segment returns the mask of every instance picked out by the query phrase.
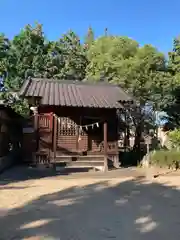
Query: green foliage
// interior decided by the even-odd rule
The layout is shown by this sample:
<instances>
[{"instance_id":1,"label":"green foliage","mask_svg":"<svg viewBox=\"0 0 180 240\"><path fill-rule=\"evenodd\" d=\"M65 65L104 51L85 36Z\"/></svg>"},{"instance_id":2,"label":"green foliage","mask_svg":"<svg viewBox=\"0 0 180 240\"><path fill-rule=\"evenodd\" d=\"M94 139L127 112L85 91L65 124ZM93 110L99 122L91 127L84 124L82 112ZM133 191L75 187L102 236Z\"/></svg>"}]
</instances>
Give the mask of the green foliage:
<instances>
[{"instance_id":1,"label":"green foliage","mask_svg":"<svg viewBox=\"0 0 180 240\"><path fill-rule=\"evenodd\" d=\"M150 161L151 165L153 165L161 167L167 167L172 168L170 167L178 168L180 163L180 151L172 150L171 151L165 150L159 150L155 152L151 155L151 157Z\"/></svg>"},{"instance_id":2,"label":"green foliage","mask_svg":"<svg viewBox=\"0 0 180 240\"><path fill-rule=\"evenodd\" d=\"M87 50L90 48L94 41L95 40L94 33L93 29L90 27L89 28L87 34L85 37L85 43L84 41L85 47Z\"/></svg>"},{"instance_id":3,"label":"green foliage","mask_svg":"<svg viewBox=\"0 0 180 240\"><path fill-rule=\"evenodd\" d=\"M87 64L86 54L83 45L81 45L79 38L73 31L69 31L67 34L63 35L63 37L59 40L58 44L62 54L63 63L63 67L61 68L59 74L55 77L66 79L74 79L83 80L85 77L85 71Z\"/></svg>"},{"instance_id":4,"label":"green foliage","mask_svg":"<svg viewBox=\"0 0 180 240\"><path fill-rule=\"evenodd\" d=\"M5 101L18 111L24 114L27 112L27 103L11 96L13 92L18 92L24 81L28 76L39 78L73 79L83 80L85 77L86 71L85 71L87 64L86 52L77 35L72 31L70 31L64 35L57 41L48 41L45 37L43 32L42 25L37 23L34 27L29 25L28 25L16 36L10 41L3 35L0 36L0 78L2 77L4 81L5 92L3 94Z\"/></svg>"},{"instance_id":5,"label":"green foliage","mask_svg":"<svg viewBox=\"0 0 180 240\"><path fill-rule=\"evenodd\" d=\"M173 44L173 48L172 52L169 53L168 70L171 75L171 87L169 90L169 97L170 95L169 102L164 107L164 111L167 112L168 116L168 120L170 121L175 125L173 126L179 127L180 125L180 94L179 96L180 88L180 38L175 38Z\"/></svg>"},{"instance_id":6,"label":"green foliage","mask_svg":"<svg viewBox=\"0 0 180 240\"><path fill-rule=\"evenodd\" d=\"M124 80L123 79L119 74L119 69L123 69L126 64L128 65L128 62L125 61L129 59L136 53L138 47L138 43L137 42L126 37L103 36L95 40L89 49L87 55L89 62L89 64L86 70L87 72L87 78L89 78L95 81L99 81L98 80L103 77L109 81L112 81L111 80L120 82Z\"/></svg>"},{"instance_id":7,"label":"green foliage","mask_svg":"<svg viewBox=\"0 0 180 240\"><path fill-rule=\"evenodd\" d=\"M120 85L126 89L130 93L144 106L147 102L151 102L151 104L160 109L163 106L170 100L165 98L171 85L170 76L166 71L166 61L164 55L151 45L146 45L142 47L139 47L138 43L135 41L126 37L110 36L105 36L95 40L89 49L87 54L89 62L89 64L86 69L87 73L87 78L97 81L103 77L106 80ZM165 102L161 102L163 98Z\"/></svg>"},{"instance_id":8,"label":"green foliage","mask_svg":"<svg viewBox=\"0 0 180 240\"><path fill-rule=\"evenodd\" d=\"M7 67L7 62L8 52L10 47L10 43L8 39L2 34L0 34L0 77L4 77L6 75Z\"/></svg>"},{"instance_id":9,"label":"green foliage","mask_svg":"<svg viewBox=\"0 0 180 240\"><path fill-rule=\"evenodd\" d=\"M165 109L173 119L173 114L172 109L180 108L179 106L180 100L178 96L178 89L180 89L180 40L175 38L173 50L169 57L168 68L164 55L151 45L146 45L142 47L135 41L127 37L117 36L109 36L106 28L104 36L95 39L93 29L89 27L84 43L81 43L76 33L69 31L56 41L50 41L45 38L41 24L36 23L35 26L28 25L16 36L10 41L4 35L0 35L0 78L3 78L6 94L3 94L7 101L20 111L24 111L26 103L22 102L17 98L12 101L12 97L9 97L12 92L18 92L23 82L28 76L41 78L72 79L95 81L106 81L120 85L128 92L133 95L140 104L141 111L146 104L150 104L153 111ZM180 125L180 110L177 110L175 118ZM142 116L142 110L140 115Z\"/></svg>"},{"instance_id":10,"label":"green foliage","mask_svg":"<svg viewBox=\"0 0 180 240\"><path fill-rule=\"evenodd\" d=\"M43 78L41 77L52 78L70 79L77 78L80 80L85 77L86 60L85 53L81 45L78 36L74 32L70 31L57 41L47 41L44 36L42 25L38 24L33 28L31 25L26 26L24 30L21 31L19 35L15 36L11 44L10 55L8 64L9 66L8 76L5 80L5 83L8 89L18 90L22 84L24 80L29 76Z\"/></svg>"},{"instance_id":11,"label":"green foliage","mask_svg":"<svg viewBox=\"0 0 180 240\"><path fill-rule=\"evenodd\" d=\"M180 146L180 129L176 129L172 131L170 131L168 135L170 140L172 144L173 149L174 148L178 148L179 150Z\"/></svg>"},{"instance_id":12,"label":"green foliage","mask_svg":"<svg viewBox=\"0 0 180 240\"><path fill-rule=\"evenodd\" d=\"M89 63L86 69L87 73L87 79L94 81L106 81L120 85L122 87L136 99L139 104L139 107L131 107L128 111L128 124L135 127L135 133L136 137L135 144L139 149L140 145L141 132L150 127L155 128L155 113L157 110L161 110L170 102L171 98L170 90L172 86L171 74L167 72L167 64L164 55L151 45L146 45L142 47L135 41L127 37L111 36L104 36L95 40L88 50L87 55Z\"/></svg>"},{"instance_id":13,"label":"green foliage","mask_svg":"<svg viewBox=\"0 0 180 240\"><path fill-rule=\"evenodd\" d=\"M40 76L44 71L44 64L45 46L45 42L43 34L41 25L37 24L34 28L29 25L26 26L24 30L21 31L19 35L15 36L11 43L6 61L7 65L6 70L7 68L7 73L4 79L5 86L7 90L14 91L18 91L22 84L25 78L29 76Z\"/></svg>"},{"instance_id":14,"label":"green foliage","mask_svg":"<svg viewBox=\"0 0 180 240\"><path fill-rule=\"evenodd\" d=\"M180 38L178 37L179 38L175 38L173 44L173 51L169 53L169 63L168 67L170 71L171 71L173 75L175 75L180 72Z\"/></svg>"},{"instance_id":15,"label":"green foliage","mask_svg":"<svg viewBox=\"0 0 180 240\"><path fill-rule=\"evenodd\" d=\"M27 100L19 99L16 94L13 94L9 92L2 92L0 96L0 99L3 99L5 104L9 105L12 109L13 109L19 114L24 117L27 117L29 114L29 108Z\"/></svg>"}]
</instances>

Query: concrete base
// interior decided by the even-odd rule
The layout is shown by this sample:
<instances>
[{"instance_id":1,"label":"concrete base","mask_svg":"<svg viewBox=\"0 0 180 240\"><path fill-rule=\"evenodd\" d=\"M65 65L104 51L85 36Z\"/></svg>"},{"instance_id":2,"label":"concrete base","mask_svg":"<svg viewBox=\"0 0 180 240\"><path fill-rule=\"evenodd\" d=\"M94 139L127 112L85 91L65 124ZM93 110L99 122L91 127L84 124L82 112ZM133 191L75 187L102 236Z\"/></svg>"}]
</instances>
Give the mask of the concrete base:
<instances>
[{"instance_id":1,"label":"concrete base","mask_svg":"<svg viewBox=\"0 0 180 240\"><path fill-rule=\"evenodd\" d=\"M119 156L114 156L113 162L113 166L116 168L119 168L120 166L119 160Z\"/></svg>"},{"instance_id":2,"label":"concrete base","mask_svg":"<svg viewBox=\"0 0 180 240\"><path fill-rule=\"evenodd\" d=\"M94 169L100 171L104 171L104 167L102 166L97 166L95 167L94 168Z\"/></svg>"}]
</instances>

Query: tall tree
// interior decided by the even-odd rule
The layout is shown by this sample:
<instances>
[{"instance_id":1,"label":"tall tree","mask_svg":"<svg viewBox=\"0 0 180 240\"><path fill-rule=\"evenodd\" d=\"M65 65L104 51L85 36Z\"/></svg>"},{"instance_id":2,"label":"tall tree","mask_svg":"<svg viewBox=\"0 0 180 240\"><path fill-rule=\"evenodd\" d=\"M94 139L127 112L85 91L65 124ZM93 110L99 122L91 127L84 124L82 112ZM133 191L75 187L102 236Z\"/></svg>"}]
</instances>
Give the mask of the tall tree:
<instances>
[{"instance_id":1,"label":"tall tree","mask_svg":"<svg viewBox=\"0 0 180 240\"><path fill-rule=\"evenodd\" d=\"M157 97L162 97L161 94L163 95L164 91L169 87L169 76L166 71L166 62L165 58L163 54L157 51L154 47L150 45L146 45L143 47L139 47L138 43L135 41L126 37L106 36L98 39L94 41L94 44L90 48L88 52L88 56L89 64L86 69L87 73L87 78L93 79L94 81L98 81L102 77L107 81L119 84L123 87L139 101L141 105L145 105L147 101L152 101L155 105Z\"/></svg>"},{"instance_id":2,"label":"tall tree","mask_svg":"<svg viewBox=\"0 0 180 240\"><path fill-rule=\"evenodd\" d=\"M172 52L169 52L169 59L168 66L169 70L172 74L173 75L177 75L177 73L180 73L180 37L176 38L175 38L173 42L173 48Z\"/></svg>"},{"instance_id":3,"label":"tall tree","mask_svg":"<svg viewBox=\"0 0 180 240\"><path fill-rule=\"evenodd\" d=\"M28 25L21 31L19 35L15 36L11 43L11 47L9 53L7 64L7 75L5 78L5 86L9 89L14 91L18 90L21 86L25 78L29 76L41 76L44 72L44 65L45 45L45 41L42 30L42 25L36 24L34 28Z\"/></svg>"},{"instance_id":4,"label":"tall tree","mask_svg":"<svg viewBox=\"0 0 180 240\"><path fill-rule=\"evenodd\" d=\"M44 36L42 31L42 27L40 24L36 24L35 27L28 25L16 36L12 40L9 45L8 54L4 57L5 67L5 73L3 76L3 80L5 91L3 95L4 100L11 105L14 109L23 114L27 113L28 107L26 102L19 99L17 99L17 94L14 94L14 92L18 91L22 84L25 79L29 76L35 77L39 77L43 76L45 71L44 67L46 52L46 44Z\"/></svg>"},{"instance_id":5,"label":"tall tree","mask_svg":"<svg viewBox=\"0 0 180 240\"><path fill-rule=\"evenodd\" d=\"M147 119L149 108L154 112L164 106L166 101L167 92L170 86L170 77L166 70L166 61L164 55L156 50L152 45L146 45L140 48L136 41L125 37L109 36L105 36L96 40L89 50L88 55L89 64L87 68L87 77L89 77L95 81L99 81L102 76L105 81L107 81L121 85L124 89L134 96L139 106L140 107L131 108L131 118L136 128L137 142L139 143L141 133ZM164 102L161 105L162 98Z\"/></svg>"},{"instance_id":6,"label":"tall tree","mask_svg":"<svg viewBox=\"0 0 180 240\"><path fill-rule=\"evenodd\" d=\"M122 68L122 64L132 57L133 57L136 52L138 48L138 44L137 42L126 37L103 36L95 40L93 45L90 48L87 54L89 62L89 64L86 69L87 73L87 78L89 78L95 81L97 81L101 78L103 77L109 81L112 81L110 80L121 82L122 78L121 80L119 73L119 68Z\"/></svg>"},{"instance_id":7,"label":"tall tree","mask_svg":"<svg viewBox=\"0 0 180 240\"><path fill-rule=\"evenodd\" d=\"M95 39L94 32L91 26L90 28L89 26L87 34L85 37L85 41L84 42L86 50L87 49L89 49L93 43Z\"/></svg>"},{"instance_id":8,"label":"tall tree","mask_svg":"<svg viewBox=\"0 0 180 240\"><path fill-rule=\"evenodd\" d=\"M59 43L58 41L59 46L62 50L62 55L64 63L64 65L60 72L58 76L60 78L68 79L72 79L83 80L85 77L86 72L85 71L87 65L87 61L85 49L84 49L83 45L81 45L79 37L72 31L69 31L67 34L63 35L63 37L59 39Z\"/></svg>"},{"instance_id":9,"label":"tall tree","mask_svg":"<svg viewBox=\"0 0 180 240\"><path fill-rule=\"evenodd\" d=\"M169 53L168 70L170 72L171 76L171 83L172 87L169 90L170 99L167 104L166 106L165 104L164 110L167 112L168 118L174 125L179 127L180 125L180 37L176 38L175 37L173 44L173 48L172 52Z\"/></svg>"},{"instance_id":10,"label":"tall tree","mask_svg":"<svg viewBox=\"0 0 180 240\"><path fill-rule=\"evenodd\" d=\"M18 35L14 37L12 41L8 41L3 35L0 38L0 78L2 78L6 91L3 95L6 100L17 109L21 111L20 104L25 104L22 102L14 98L15 95L11 93L20 89L24 80L28 77L46 78L67 79L76 79L80 80L84 79L86 73L85 71L87 63L86 52L78 37L74 32L70 31L57 41L49 41L45 38L41 24L36 23L34 27L29 25L26 26Z\"/></svg>"},{"instance_id":11,"label":"tall tree","mask_svg":"<svg viewBox=\"0 0 180 240\"><path fill-rule=\"evenodd\" d=\"M10 41L2 34L0 34L0 74L1 88L2 86L2 82L5 77L6 77L7 73L7 63L8 55L10 47Z\"/></svg>"},{"instance_id":12,"label":"tall tree","mask_svg":"<svg viewBox=\"0 0 180 240\"><path fill-rule=\"evenodd\" d=\"M166 62L163 54L159 52L150 45L146 45L140 48L137 42L127 37L113 36L105 34L102 38L94 39L93 29L89 27L85 42L88 45L81 44L78 36L72 31L67 32L57 41L48 41L44 36L42 25L37 23L34 27L27 25L11 42L2 35L0 37L0 78L4 80L5 89L9 92L14 91L18 91L27 76L66 79L74 79L83 80L84 78L96 81L103 80L119 84L135 97L143 107L148 102L157 109L161 108L167 104L172 95L169 90L174 89L170 83L171 76L166 69ZM179 58L180 54L179 39L174 40L174 49L170 56L169 67L173 76L173 83L179 83ZM163 105L159 102L163 99Z\"/></svg>"}]
</instances>

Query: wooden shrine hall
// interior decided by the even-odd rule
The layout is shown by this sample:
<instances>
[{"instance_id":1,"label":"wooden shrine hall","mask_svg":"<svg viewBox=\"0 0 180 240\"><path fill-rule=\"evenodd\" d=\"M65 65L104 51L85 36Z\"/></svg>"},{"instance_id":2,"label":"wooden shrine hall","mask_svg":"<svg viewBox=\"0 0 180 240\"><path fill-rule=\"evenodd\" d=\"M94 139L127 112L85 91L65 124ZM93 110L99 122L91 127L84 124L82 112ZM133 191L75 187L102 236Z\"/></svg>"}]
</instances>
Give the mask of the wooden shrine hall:
<instances>
[{"instance_id":1,"label":"wooden shrine hall","mask_svg":"<svg viewBox=\"0 0 180 240\"><path fill-rule=\"evenodd\" d=\"M119 168L118 135L118 127L117 110L123 108L123 103L128 102L132 102L132 98L128 95L119 87L115 85L104 83L89 83L77 81L46 79L39 79L29 78L24 83L20 91L20 96L27 99L31 110L33 110L33 116L36 145L33 158L35 162L43 162L53 164L57 164L62 167L76 167L95 168L103 170L107 170L109 164Z\"/></svg>"}]
</instances>

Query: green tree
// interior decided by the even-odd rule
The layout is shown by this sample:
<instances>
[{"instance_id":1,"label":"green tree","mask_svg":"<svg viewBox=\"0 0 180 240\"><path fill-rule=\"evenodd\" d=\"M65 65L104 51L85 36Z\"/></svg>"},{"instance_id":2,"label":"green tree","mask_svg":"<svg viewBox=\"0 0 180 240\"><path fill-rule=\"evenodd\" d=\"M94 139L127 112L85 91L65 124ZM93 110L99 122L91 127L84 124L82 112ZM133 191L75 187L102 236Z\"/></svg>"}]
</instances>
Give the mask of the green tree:
<instances>
[{"instance_id":1,"label":"green tree","mask_svg":"<svg viewBox=\"0 0 180 240\"><path fill-rule=\"evenodd\" d=\"M176 129L174 130L169 132L168 136L169 136L170 141L172 145L172 147L177 148L179 151L180 147L180 129Z\"/></svg>"},{"instance_id":2,"label":"green tree","mask_svg":"<svg viewBox=\"0 0 180 240\"><path fill-rule=\"evenodd\" d=\"M168 99L169 100L165 106L164 107L164 111L166 111L168 116L168 120L172 122L174 126L179 127L180 125L180 80L180 38L175 38L173 44L173 48L172 52L169 53L168 70L171 75L171 89L170 87L167 96L169 96Z\"/></svg>"},{"instance_id":3,"label":"green tree","mask_svg":"<svg viewBox=\"0 0 180 240\"><path fill-rule=\"evenodd\" d=\"M180 73L180 37L176 38L175 38L173 42L173 48L172 52L169 52L169 58L168 67L169 71L173 74L171 75L177 75L177 73Z\"/></svg>"},{"instance_id":4,"label":"green tree","mask_svg":"<svg viewBox=\"0 0 180 240\"><path fill-rule=\"evenodd\" d=\"M0 34L0 78L4 78L6 76L7 68L7 62L8 54L10 46L10 41L2 34Z\"/></svg>"},{"instance_id":5,"label":"green tree","mask_svg":"<svg viewBox=\"0 0 180 240\"><path fill-rule=\"evenodd\" d=\"M159 52L155 48L150 45L146 45L142 47L139 47L138 43L135 41L126 37L104 36L94 41L88 52L88 57L89 63L86 70L87 72L87 77L95 81L99 81L99 79L103 77L107 81L119 84L123 87L139 101L141 105L145 105L147 101L151 101L153 103L157 103L156 98L160 97L161 94L165 94L166 88L169 87L169 76L166 71L166 62L165 58L163 54Z\"/></svg>"},{"instance_id":6,"label":"green tree","mask_svg":"<svg viewBox=\"0 0 180 240\"><path fill-rule=\"evenodd\" d=\"M8 41L9 43L7 54L3 56L1 62L5 63L4 70L5 68L5 72L2 77L3 79L3 83L5 88L3 93L3 97L5 101L13 108L17 110L17 112L24 114L28 110L27 105L24 101L20 100L14 92L17 92L20 88L24 80L29 76L36 77L42 77L45 71L44 67L46 52L46 44L44 36L42 31L42 27L40 24L36 24L35 27L28 25L21 31L19 35L15 36L12 41Z\"/></svg>"},{"instance_id":7,"label":"green tree","mask_svg":"<svg viewBox=\"0 0 180 240\"><path fill-rule=\"evenodd\" d=\"M146 45L140 48L137 42L126 37L110 36L104 36L94 41L88 52L88 56L89 64L87 68L87 78L97 81L101 78L107 81L118 84L133 96L134 96L138 104L138 107L130 107L127 114L131 114L130 118L135 126L136 130L137 142L140 142L141 133L144 127L152 124L152 116L154 112L163 108L169 99L168 92L171 86L170 82L171 78L167 71L166 62L164 55L151 45ZM151 113L146 110L148 105L149 105L148 109L151 109Z\"/></svg>"},{"instance_id":8,"label":"green tree","mask_svg":"<svg viewBox=\"0 0 180 240\"><path fill-rule=\"evenodd\" d=\"M8 41L3 35L0 38L0 75L3 79L6 92L3 93L4 99L12 105L18 110L22 111L20 104L24 106L28 105L16 99L12 93L18 91L27 77L45 78L68 79L76 79L80 80L84 79L86 73L85 71L87 63L86 52L78 37L74 32L70 31L57 41L48 41L45 37L43 32L42 25L37 23L34 27L29 25L26 26L18 35L14 37L12 41Z\"/></svg>"},{"instance_id":9,"label":"green tree","mask_svg":"<svg viewBox=\"0 0 180 240\"><path fill-rule=\"evenodd\" d=\"M42 31L42 27L39 23L34 28L29 25L26 26L24 30L21 31L19 35L15 36L11 43L11 47L9 51L9 54L7 62L7 71L8 73L5 79L5 85L9 90L14 91L18 91L21 86L24 80L29 76L36 77L40 77L44 72L44 57L46 48L45 47L45 41L44 36Z\"/></svg>"},{"instance_id":10,"label":"green tree","mask_svg":"<svg viewBox=\"0 0 180 240\"><path fill-rule=\"evenodd\" d=\"M124 80L120 78L119 70L125 62L133 57L136 52L138 48L138 43L135 41L126 37L103 36L95 40L91 47L89 49L87 54L89 62L89 63L86 70L87 72L87 78L89 78L93 80L94 81L98 81L102 77L108 81L116 81L120 83Z\"/></svg>"},{"instance_id":11,"label":"green tree","mask_svg":"<svg viewBox=\"0 0 180 240\"><path fill-rule=\"evenodd\" d=\"M86 49L89 49L93 43L95 39L94 32L91 26L90 28L89 26L87 34L85 37L85 39L84 44Z\"/></svg>"},{"instance_id":12,"label":"green tree","mask_svg":"<svg viewBox=\"0 0 180 240\"><path fill-rule=\"evenodd\" d=\"M82 80L85 78L87 62L86 53L84 48L80 41L79 37L72 31L69 31L68 33L62 36L59 40L58 44L62 52L63 63L64 63L63 67L61 68L59 73L57 77L59 78L68 79L73 79Z\"/></svg>"}]
</instances>

